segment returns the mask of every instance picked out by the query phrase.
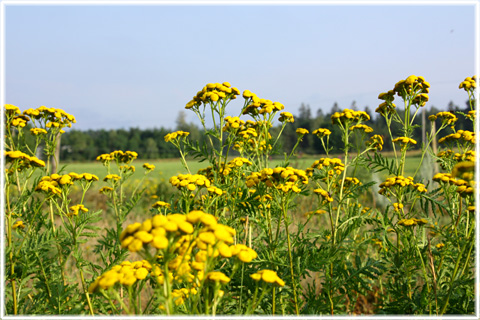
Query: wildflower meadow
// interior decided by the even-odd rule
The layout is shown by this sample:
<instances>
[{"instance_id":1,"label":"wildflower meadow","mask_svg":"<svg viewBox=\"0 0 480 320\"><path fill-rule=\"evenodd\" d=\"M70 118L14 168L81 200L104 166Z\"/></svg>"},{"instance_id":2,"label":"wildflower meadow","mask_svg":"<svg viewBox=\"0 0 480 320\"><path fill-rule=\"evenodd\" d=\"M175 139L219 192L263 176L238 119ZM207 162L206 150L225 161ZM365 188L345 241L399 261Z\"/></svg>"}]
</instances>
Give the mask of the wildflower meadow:
<instances>
[{"instance_id":1,"label":"wildflower meadow","mask_svg":"<svg viewBox=\"0 0 480 320\"><path fill-rule=\"evenodd\" d=\"M196 114L206 138L200 143L190 139L187 131L173 131L163 138L176 147L184 171L160 183L152 175L161 168L149 163L138 164L142 156L134 150L112 150L95 158L104 173L73 172L57 160L57 138L76 123L75 117L63 110L45 106L23 110L8 104L4 106L4 207L5 315L356 315L365 314L388 315L473 315L475 311L475 261L476 201L475 197L476 133L476 76L466 78L458 87L468 95L470 109L467 113L442 111L427 118L431 125L424 142L413 140L414 122L428 102L430 85L423 77L411 75L378 96L380 103L375 112L384 119L389 136L377 135L366 123L372 116L363 111L345 109L330 116L332 125L340 130L341 153L332 154L332 131L326 128L296 129L297 142L289 152L278 154L283 131L296 120L282 103L261 98L249 90L241 91L227 82L207 84L186 103L185 109ZM302 168L296 165L296 148L308 134L320 140L324 153ZM420 144L422 150L413 170L406 168L411 146ZM459 117L471 121L473 131L458 129L454 126ZM231 115L229 103L244 103L240 114ZM381 150L387 140L393 142L393 152L387 156ZM438 170L425 173L422 168L426 162L435 163ZM153 198L150 188L158 190L163 189ZM132 178L139 170L141 179ZM279 123L281 130L270 130Z\"/></svg>"}]
</instances>

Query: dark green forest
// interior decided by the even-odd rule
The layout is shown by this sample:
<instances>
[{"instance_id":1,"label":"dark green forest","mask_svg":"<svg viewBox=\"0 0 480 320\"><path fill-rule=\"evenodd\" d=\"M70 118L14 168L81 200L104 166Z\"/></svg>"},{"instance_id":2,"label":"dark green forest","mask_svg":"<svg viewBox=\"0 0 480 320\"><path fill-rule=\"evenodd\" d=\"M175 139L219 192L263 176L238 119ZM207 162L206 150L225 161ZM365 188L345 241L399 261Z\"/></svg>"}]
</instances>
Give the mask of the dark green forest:
<instances>
[{"instance_id":1,"label":"dark green forest","mask_svg":"<svg viewBox=\"0 0 480 320\"><path fill-rule=\"evenodd\" d=\"M186 123L186 112L180 110L174 128L162 128L144 129L136 128L103 130L81 130L71 129L61 136L60 160L65 161L90 161L95 159L99 154L108 153L115 150L129 150L136 151L142 159L174 158L179 156L176 148L171 144L165 142L164 136L172 131L181 130L190 132L189 138L201 144L206 137L200 134L200 128L192 123ZM312 112L311 106L302 103L296 114L292 112L295 117L294 123L289 123L282 134L278 154L282 155L293 147L297 140L296 128L304 128L311 132L319 128L326 128L332 131L330 138L330 145L334 148L331 152L336 153L341 151L342 142L338 127L331 124L331 115L342 110L336 102L326 114L322 109ZM469 107L462 108L450 102L447 107L437 108L433 106L419 111L415 119L416 127L412 138L418 142L412 149L420 149L422 144L422 118L425 119L425 132L429 133L432 125L427 116L443 111L450 111L457 115L458 119L456 126L457 130L472 130L471 121L467 122L460 113L470 111ZM371 120L365 123L374 129L373 134L383 135L384 140L384 151L392 150L392 146L384 119L378 114L368 107L363 109L371 116ZM320 154L324 153L321 142L316 136L310 134L305 136L297 149L297 154ZM399 128L394 122L392 135L400 134ZM275 137L281 126L280 122L272 131L272 136ZM440 138L449 133L447 129L437 137ZM348 108L357 110L354 102ZM440 120L436 120L436 127L440 127Z\"/></svg>"}]
</instances>

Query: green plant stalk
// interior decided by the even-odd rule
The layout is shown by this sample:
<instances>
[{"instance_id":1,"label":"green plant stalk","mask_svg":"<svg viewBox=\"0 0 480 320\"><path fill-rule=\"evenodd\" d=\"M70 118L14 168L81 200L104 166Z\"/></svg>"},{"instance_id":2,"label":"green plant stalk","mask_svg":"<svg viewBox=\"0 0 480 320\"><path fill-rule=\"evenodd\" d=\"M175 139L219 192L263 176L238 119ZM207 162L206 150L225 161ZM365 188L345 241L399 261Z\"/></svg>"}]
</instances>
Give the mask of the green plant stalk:
<instances>
[{"instance_id":1,"label":"green plant stalk","mask_svg":"<svg viewBox=\"0 0 480 320\"><path fill-rule=\"evenodd\" d=\"M34 253L39 263L42 273L43 276L45 280L45 284L47 289L48 296L51 298L52 296L50 288L48 283L48 279L45 272L43 264L37 252Z\"/></svg>"},{"instance_id":2,"label":"green plant stalk","mask_svg":"<svg viewBox=\"0 0 480 320\"><path fill-rule=\"evenodd\" d=\"M338 229L337 230L339 220L341 204L343 201L343 193L344 183L346 178L346 174L348 167L348 140L349 136L346 128L345 127L344 132L345 153L344 160L344 169L342 177L342 179L340 187L339 202L337 208L336 218L335 225L333 229L334 233L332 235L333 240L332 241L332 242L334 246L336 242L336 238ZM348 199L347 201L347 206L348 204Z\"/></svg>"},{"instance_id":3,"label":"green plant stalk","mask_svg":"<svg viewBox=\"0 0 480 320\"><path fill-rule=\"evenodd\" d=\"M297 296L296 288L296 284L294 274L293 265L292 250L291 246L290 235L288 229L287 215L286 214L285 202L283 202L282 205L282 210L283 212L285 229L287 236L288 253L289 257L290 270L292 285L294 296L295 310L297 315L299 315L299 310Z\"/></svg>"},{"instance_id":4,"label":"green plant stalk","mask_svg":"<svg viewBox=\"0 0 480 320\"><path fill-rule=\"evenodd\" d=\"M62 256L61 247L59 243L58 244L57 233L55 227L53 212L53 208L52 201L51 199L49 202L50 213L50 217L52 225L53 236L54 236L57 248L58 254L59 264L61 268L61 276L64 284L66 284L65 274L63 260Z\"/></svg>"},{"instance_id":5,"label":"green plant stalk","mask_svg":"<svg viewBox=\"0 0 480 320\"><path fill-rule=\"evenodd\" d=\"M391 130L391 118L389 119L386 118L388 132L389 132L390 139L393 141L393 136ZM394 152L396 166L398 170L399 165L398 162L398 158L396 148L394 143L392 143L392 147Z\"/></svg>"},{"instance_id":6,"label":"green plant stalk","mask_svg":"<svg viewBox=\"0 0 480 320\"><path fill-rule=\"evenodd\" d=\"M425 284L427 285L427 290L430 295L431 290L428 279L426 268L425 264L420 251L418 247L417 240L416 236L414 234L415 247L418 255L420 259L422 265L422 269L425 280ZM431 308L432 308L430 299L429 298L428 303L430 314L431 316ZM412 233L413 235L413 232ZM432 280L433 282L433 279Z\"/></svg>"},{"instance_id":7,"label":"green plant stalk","mask_svg":"<svg viewBox=\"0 0 480 320\"><path fill-rule=\"evenodd\" d=\"M112 293L116 296L115 297L122 307L127 313L129 315L133 315L133 314L130 309L126 306L123 300L120 296L117 291L111 288L109 288L109 291L114 292Z\"/></svg>"},{"instance_id":8,"label":"green plant stalk","mask_svg":"<svg viewBox=\"0 0 480 320\"><path fill-rule=\"evenodd\" d=\"M13 254L12 241L12 236L11 225L12 227L11 218L11 213L9 209L9 213L7 215L7 229L8 245L11 250L9 256L9 258L11 266L11 272L12 278L11 282L12 286L13 308L13 312L15 316L17 313L17 304L16 289L15 280L13 277L14 273L15 275L14 266ZM8 197L8 192L7 195L7 205L9 208ZM8 187L7 185L7 189L8 191Z\"/></svg>"},{"instance_id":9,"label":"green plant stalk","mask_svg":"<svg viewBox=\"0 0 480 320\"><path fill-rule=\"evenodd\" d=\"M86 285L84 277L83 270L80 268L79 267L81 281L83 290L86 298L89 309L90 315L94 315L93 307L92 306L88 291L86 287Z\"/></svg>"},{"instance_id":10,"label":"green plant stalk","mask_svg":"<svg viewBox=\"0 0 480 320\"><path fill-rule=\"evenodd\" d=\"M413 176L414 177L416 176L422 164L427 150L433 140L434 139L435 139L438 134L444 127L445 126L441 126L435 133L433 136L433 132L430 133L429 138L426 145L424 146L419 164ZM430 129L433 129L433 125L432 128Z\"/></svg>"},{"instance_id":11,"label":"green plant stalk","mask_svg":"<svg viewBox=\"0 0 480 320\"><path fill-rule=\"evenodd\" d=\"M169 280L168 264L166 261L164 264L164 271L163 269L164 275L164 296L166 299L166 307L167 315L170 316L173 310L172 311L172 307L171 290Z\"/></svg>"},{"instance_id":12,"label":"green plant stalk","mask_svg":"<svg viewBox=\"0 0 480 320\"><path fill-rule=\"evenodd\" d=\"M283 131L286 126L287 121L286 123L285 121L282 125L281 129L272 147L272 149L274 149Z\"/></svg>"},{"instance_id":13,"label":"green plant stalk","mask_svg":"<svg viewBox=\"0 0 480 320\"><path fill-rule=\"evenodd\" d=\"M109 295L106 294L104 290L99 290L103 296L107 299L109 303L112 308L113 309L114 309L117 314L118 312L118 310L113 303L112 300Z\"/></svg>"},{"instance_id":14,"label":"green plant stalk","mask_svg":"<svg viewBox=\"0 0 480 320\"><path fill-rule=\"evenodd\" d=\"M446 297L445 302L440 312L440 315L443 315L445 312L449 302L449 299L451 295L453 288L453 283L456 277L460 264L461 259L464 253L467 246L468 242L466 242L463 247L456 260L456 261L453 273L450 280L449 286L449 290ZM471 233L473 229L475 229L473 225L469 232L467 239L470 239Z\"/></svg>"}]
</instances>

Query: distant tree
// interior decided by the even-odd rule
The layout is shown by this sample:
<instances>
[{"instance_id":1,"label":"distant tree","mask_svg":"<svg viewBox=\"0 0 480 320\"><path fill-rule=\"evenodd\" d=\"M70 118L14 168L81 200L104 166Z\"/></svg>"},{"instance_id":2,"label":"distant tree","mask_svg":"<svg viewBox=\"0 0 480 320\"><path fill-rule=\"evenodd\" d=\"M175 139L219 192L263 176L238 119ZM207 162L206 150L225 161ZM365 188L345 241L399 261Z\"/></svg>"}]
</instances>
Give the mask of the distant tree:
<instances>
[{"instance_id":1,"label":"distant tree","mask_svg":"<svg viewBox=\"0 0 480 320\"><path fill-rule=\"evenodd\" d=\"M154 139L150 137L151 138L147 138L145 142L145 158L150 159L155 159L159 157L159 149L157 146L157 144Z\"/></svg>"},{"instance_id":2,"label":"distant tree","mask_svg":"<svg viewBox=\"0 0 480 320\"><path fill-rule=\"evenodd\" d=\"M350 106L350 109L357 111L358 109L356 103L356 102L357 101L353 100Z\"/></svg>"},{"instance_id":3,"label":"distant tree","mask_svg":"<svg viewBox=\"0 0 480 320\"><path fill-rule=\"evenodd\" d=\"M142 144L141 131L139 128L130 128L129 132L129 136L128 147L131 151L135 151L140 154L146 151L142 148Z\"/></svg>"},{"instance_id":4,"label":"distant tree","mask_svg":"<svg viewBox=\"0 0 480 320\"><path fill-rule=\"evenodd\" d=\"M301 105L299 108L299 114L297 118L302 121L310 121L311 117L311 110L309 105L308 104L306 105L303 103L301 103Z\"/></svg>"}]
</instances>

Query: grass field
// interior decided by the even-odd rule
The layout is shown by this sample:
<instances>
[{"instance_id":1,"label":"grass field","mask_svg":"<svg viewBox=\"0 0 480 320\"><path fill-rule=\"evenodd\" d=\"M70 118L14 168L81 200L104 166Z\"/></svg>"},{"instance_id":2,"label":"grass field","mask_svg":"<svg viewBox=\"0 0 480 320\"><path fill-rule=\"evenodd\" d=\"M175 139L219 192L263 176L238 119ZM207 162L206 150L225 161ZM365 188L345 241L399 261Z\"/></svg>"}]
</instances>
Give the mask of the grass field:
<instances>
[{"instance_id":1,"label":"grass field","mask_svg":"<svg viewBox=\"0 0 480 320\"><path fill-rule=\"evenodd\" d=\"M172 176L188 172L186 170L182 165L181 161L178 159L141 160L137 160L132 163L136 167L136 171L133 176L133 180L142 178L144 171L141 166L146 162L156 165L156 169L150 177L168 180ZM61 163L61 166L65 166L64 172L75 172L79 173L88 172L96 175L100 178L103 178L106 174L106 170L100 162L94 161L89 162L83 162ZM305 170L308 167L316 160L325 156L321 155L315 156L309 155L305 155L291 160L289 165L296 168ZM420 155L413 153L409 157L408 155L405 170L406 176L414 174L420 160ZM200 169L205 168L208 164L205 162L198 162L194 160L190 160L188 163L191 173L195 173ZM279 159L275 159L271 161L271 166L274 167L280 164L283 161Z\"/></svg>"}]
</instances>

